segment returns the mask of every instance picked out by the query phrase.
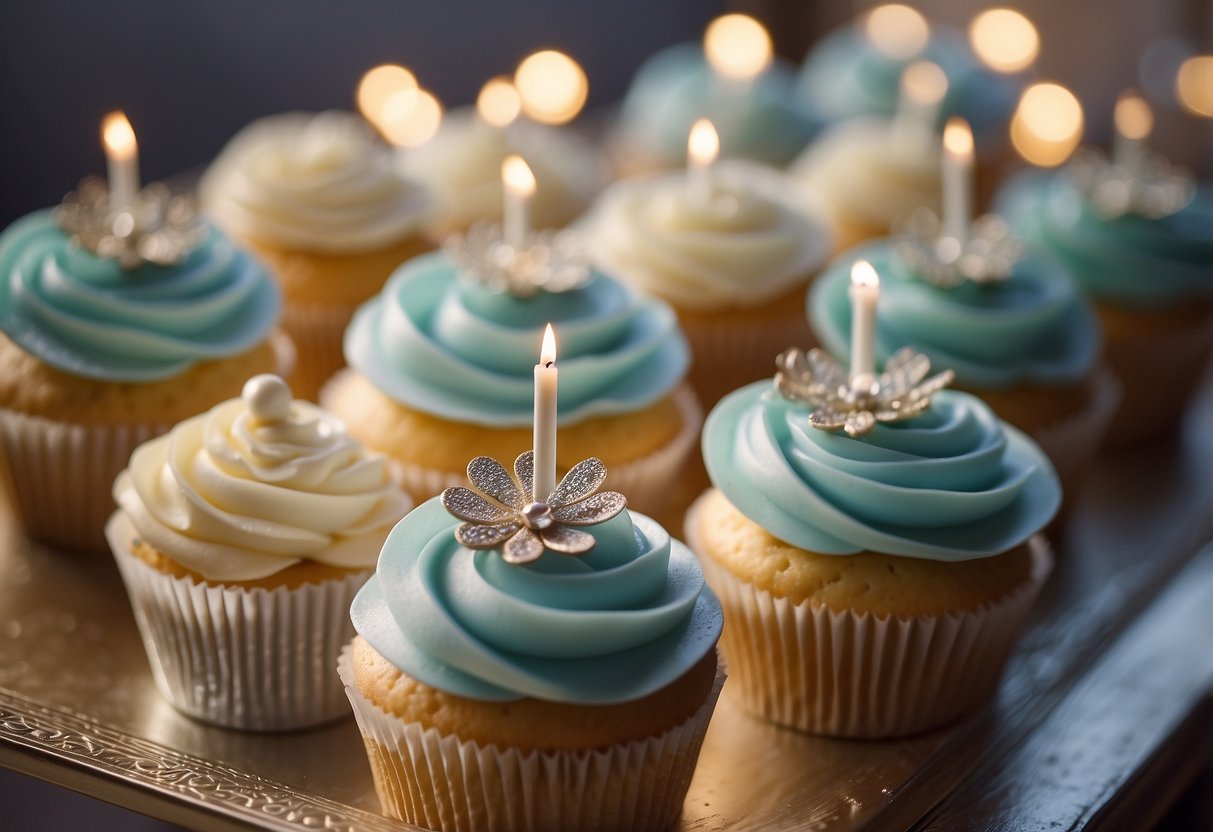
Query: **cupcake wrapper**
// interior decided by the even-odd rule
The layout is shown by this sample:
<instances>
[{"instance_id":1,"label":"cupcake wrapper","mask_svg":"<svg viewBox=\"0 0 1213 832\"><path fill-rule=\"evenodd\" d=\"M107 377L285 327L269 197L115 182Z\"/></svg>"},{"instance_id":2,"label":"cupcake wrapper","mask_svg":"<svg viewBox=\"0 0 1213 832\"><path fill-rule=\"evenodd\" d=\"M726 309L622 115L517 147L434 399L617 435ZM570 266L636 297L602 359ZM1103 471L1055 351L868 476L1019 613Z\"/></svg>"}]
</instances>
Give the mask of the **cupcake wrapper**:
<instances>
[{"instance_id":1,"label":"cupcake wrapper","mask_svg":"<svg viewBox=\"0 0 1213 832\"><path fill-rule=\"evenodd\" d=\"M646 514L660 513L669 501L689 455L697 443L703 419L703 411L693 390L685 384L674 392L673 397L682 419L682 428L674 438L653 452L624 464L610 465L606 486L627 495L629 507ZM449 471L401 463L402 483L405 490L418 503L441 493L445 488L466 485L465 470ZM330 401L339 394L338 390L348 371L341 371L327 384L320 397L321 401Z\"/></svg>"},{"instance_id":2,"label":"cupcake wrapper","mask_svg":"<svg viewBox=\"0 0 1213 832\"><path fill-rule=\"evenodd\" d=\"M288 303L284 306L282 325L292 338L298 354L294 372L289 378L296 397L316 401L323 384L344 366L343 341L344 332L355 310L355 306Z\"/></svg>"},{"instance_id":3,"label":"cupcake wrapper","mask_svg":"<svg viewBox=\"0 0 1213 832\"><path fill-rule=\"evenodd\" d=\"M721 645L733 684L729 687L745 709L772 722L810 733L849 738L885 738L917 733L943 725L977 708L993 695L1026 615L1053 563L1049 548L1041 534L1030 539L1032 567L1030 580L997 601L971 611L905 619L849 611L837 612L805 602L794 604L743 581L705 555L700 557L707 581L719 598L726 616ZM687 514L688 541L696 552L702 552L693 517Z\"/></svg>"},{"instance_id":4,"label":"cupcake wrapper","mask_svg":"<svg viewBox=\"0 0 1213 832\"><path fill-rule=\"evenodd\" d=\"M715 685L703 704L684 723L659 735L595 751L529 752L483 745L400 720L367 700L355 686L348 645L339 658L338 670L365 742L375 785L385 815L441 832L549 830L663 830L669 828L680 812L725 674L718 669Z\"/></svg>"},{"instance_id":5,"label":"cupcake wrapper","mask_svg":"<svg viewBox=\"0 0 1213 832\"><path fill-rule=\"evenodd\" d=\"M273 590L212 586L160 572L133 555L129 546L138 535L125 513L115 512L106 527L106 534L126 587L156 682L167 701L184 714L220 726L258 731L283 731L319 725L347 715L341 684L331 671L344 643L354 636L348 612L354 596L370 574L369 570L334 581Z\"/></svg>"}]
</instances>

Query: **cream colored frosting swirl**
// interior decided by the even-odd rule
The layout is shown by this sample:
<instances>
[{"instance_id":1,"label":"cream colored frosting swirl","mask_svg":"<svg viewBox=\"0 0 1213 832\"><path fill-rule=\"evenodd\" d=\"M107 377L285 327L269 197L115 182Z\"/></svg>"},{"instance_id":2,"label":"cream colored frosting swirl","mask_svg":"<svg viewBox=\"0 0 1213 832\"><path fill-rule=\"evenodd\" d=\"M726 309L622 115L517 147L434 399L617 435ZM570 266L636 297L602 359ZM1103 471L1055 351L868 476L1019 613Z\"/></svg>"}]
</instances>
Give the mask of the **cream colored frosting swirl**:
<instances>
[{"instance_id":1,"label":"cream colored frosting swirl","mask_svg":"<svg viewBox=\"0 0 1213 832\"><path fill-rule=\"evenodd\" d=\"M240 237L307 251L356 252L386 247L416 231L427 220L432 200L424 188L402 174L393 151L376 140L369 126L354 114L332 111L318 114L289 113L262 118L246 126L227 145L200 180L199 192L203 207L222 228Z\"/></svg>"},{"instance_id":2,"label":"cream colored frosting swirl","mask_svg":"<svg viewBox=\"0 0 1213 832\"><path fill-rule=\"evenodd\" d=\"M794 161L789 173L804 193L820 200L832 216L888 229L894 221L925 205L938 212L941 198L941 153L938 141L931 137L924 142L897 135L890 119L882 117L862 117L840 122L827 130Z\"/></svg>"},{"instance_id":3,"label":"cream colored frosting swirl","mask_svg":"<svg viewBox=\"0 0 1213 832\"><path fill-rule=\"evenodd\" d=\"M170 433L139 446L114 484L113 494L143 540L188 569L213 581L246 581L265 577L305 560L346 568L372 568L389 530L412 507L386 457L366 452L336 418L306 401L292 401L289 387L277 376L261 375L248 380L241 399L232 399L175 426Z\"/></svg>"},{"instance_id":4,"label":"cream colored frosting swirl","mask_svg":"<svg viewBox=\"0 0 1213 832\"><path fill-rule=\"evenodd\" d=\"M585 225L591 253L598 266L643 290L685 308L714 309L760 305L802 284L821 266L832 248L832 231L817 210L793 200L786 178L774 170L749 162L730 160L716 165L708 174L708 194L699 193L683 171L619 181L605 192Z\"/></svg>"}]
</instances>

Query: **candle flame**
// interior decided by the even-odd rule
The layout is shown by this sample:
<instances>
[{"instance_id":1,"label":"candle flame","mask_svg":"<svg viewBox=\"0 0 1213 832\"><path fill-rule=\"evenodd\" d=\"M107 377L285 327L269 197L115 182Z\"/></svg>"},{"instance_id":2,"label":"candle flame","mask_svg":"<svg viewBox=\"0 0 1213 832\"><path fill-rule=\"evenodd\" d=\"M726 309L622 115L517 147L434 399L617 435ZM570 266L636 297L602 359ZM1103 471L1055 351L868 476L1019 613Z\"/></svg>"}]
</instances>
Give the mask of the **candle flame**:
<instances>
[{"instance_id":1,"label":"candle flame","mask_svg":"<svg viewBox=\"0 0 1213 832\"><path fill-rule=\"evenodd\" d=\"M523 112L535 120L550 124L563 124L572 120L582 110L588 95L588 82L585 72L576 61L564 53L554 50L544 50L530 55L521 62L515 72L514 79Z\"/></svg>"},{"instance_id":2,"label":"candle flame","mask_svg":"<svg viewBox=\"0 0 1213 832\"><path fill-rule=\"evenodd\" d=\"M909 64L902 74L901 81L902 91L909 99L917 104L928 106L938 104L946 94L948 83L947 76L938 65L929 61L923 60Z\"/></svg>"},{"instance_id":3,"label":"candle flame","mask_svg":"<svg viewBox=\"0 0 1213 832\"><path fill-rule=\"evenodd\" d=\"M1117 131L1128 139L1135 140L1141 140L1147 138L1153 130L1154 119L1151 108L1145 100L1134 91L1129 90L1121 94L1116 103L1114 110L1114 120Z\"/></svg>"},{"instance_id":4,"label":"candle flame","mask_svg":"<svg viewBox=\"0 0 1213 832\"><path fill-rule=\"evenodd\" d=\"M516 154L511 154L504 159L501 168L504 187L511 193L524 198L532 196L536 189L536 182L532 170L522 157Z\"/></svg>"},{"instance_id":5,"label":"candle flame","mask_svg":"<svg viewBox=\"0 0 1213 832\"><path fill-rule=\"evenodd\" d=\"M720 147L719 136L711 122L706 119L699 119L693 125L689 135L688 144L688 159L693 167L707 167L714 163L719 154Z\"/></svg>"},{"instance_id":6,"label":"candle flame","mask_svg":"<svg viewBox=\"0 0 1213 832\"><path fill-rule=\"evenodd\" d=\"M944 130L943 139L944 148L951 156L963 158L971 158L974 150L974 142L971 129L967 121L962 118L954 116L948 119Z\"/></svg>"},{"instance_id":7,"label":"candle flame","mask_svg":"<svg viewBox=\"0 0 1213 832\"><path fill-rule=\"evenodd\" d=\"M1034 24L1021 12L1008 8L990 8L975 16L969 27L969 39L975 53L990 68L997 72L1010 74L1022 71L1032 64L1039 52L1039 34Z\"/></svg>"},{"instance_id":8,"label":"candle flame","mask_svg":"<svg viewBox=\"0 0 1213 832\"><path fill-rule=\"evenodd\" d=\"M705 31L704 47L706 58L714 70L724 77L741 81L752 79L766 69L773 57L773 47L769 33L761 23L752 17L742 14L727 14L712 21Z\"/></svg>"},{"instance_id":9,"label":"candle flame","mask_svg":"<svg viewBox=\"0 0 1213 832\"><path fill-rule=\"evenodd\" d=\"M137 151L137 143L134 131L128 119L122 111L114 111L105 117L102 124L102 137L107 156L117 160L126 160L134 157Z\"/></svg>"},{"instance_id":10,"label":"candle flame","mask_svg":"<svg viewBox=\"0 0 1213 832\"><path fill-rule=\"evenodd\" d=\"M867 287L879 287L879 278L878 274L870 262L861 259L854 263L851 270L851 281L853 285Z\"/></svg>"},{"instance_id":11,"label":"candle flame","mask_svg":"<svg viewBox=\"0 0 1213 832\"><path fill-rule=\"evenodd\" d=\"M1185 60L1181 65L1176 77L1175 89L1178 100L1184 108L1194 115L1213 118L1213 55L1196 55Z\"/></svg>"},{"instance_id":12,"label":"candle flame","mask_svg":"<svg viewBox=\"0 0 1213 832\"><path fill-rule=\"evenodd\" d=\"M403 91L416 91L418 86L415 76L403 66L392 64L383 64L366 71L359 83L356 96L357 105L364 118L378 129L384 114L384 108L393 96Z\"/></svg>"},{"instance_id":13,"label":"candle flame","mask_svg":"<svg viewBox=\"0 0 1213 832\"><path fill-rule=\"evenodd\" d=\"M487 123L495 127L503 128L512 123L520 113L521 103L518 92L511 80L504 76L498 76L488 80L481 89L477 98L476 107L481 118Z\"/></svg>"},{"instance_id":14,"label":"candle flame","mask_svg":"<svg viewBox=\"0 0 1213 832\"><path fill-rule=\"evenodd\" d=\"M1029 163L1043 167L1053 167L1061 164L1072 154L1081 139L1083 124L1082 106L1072 92L1060 85L1050 82L1039 82L1030 86L1024 91L1011 123L1011 140L1018 153Z\"/></svg>"},{"instance_id":15,"label":"candle flame","mask_svg":"<svg viewBox=\"0 0 1213 832\"><path fill-rule=\"evenodd\" d=\"M874 48L891 58L901 60L909 59L920 53L929 40L929 26L922 14L910 6L899 4L886 4L872 9L865 18L864 29L868 39Z\"/></svg>"},{"instance_id":16,"label":"candle flame","mask_svg":"<svg viewBox=\"0 0 1213 832\"><path fill-rule=\"evenodd\" d=\"M545 326L540 355L540 364L544 366L551 366L555 364L556 358L556 346L553 328L551 322Z\"/></svg>"}]
</instances>

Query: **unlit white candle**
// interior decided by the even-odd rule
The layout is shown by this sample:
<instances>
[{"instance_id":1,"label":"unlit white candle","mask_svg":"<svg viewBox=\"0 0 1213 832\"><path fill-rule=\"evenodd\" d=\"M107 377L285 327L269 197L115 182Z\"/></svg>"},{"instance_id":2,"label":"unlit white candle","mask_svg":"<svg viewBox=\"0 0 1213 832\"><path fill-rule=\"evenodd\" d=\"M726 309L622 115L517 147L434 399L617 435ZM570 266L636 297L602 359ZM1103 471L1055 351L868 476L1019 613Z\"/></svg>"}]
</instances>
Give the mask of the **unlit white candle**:
<instances>
[{"instance_id":1,"label":"unlit white candle","mask_svg":"<svg viewBox=\"0 0 1213 832\"><path fill-rule=\"evenodd\" d=\"M520 155L511 155L506 157L502 164L503 196L503 241L517 250L527 247L526 242L530 232L530 203L536 189L536 181L530 168Z\"/></svg>"},{"instance_id":2,"label":"unlit white candle","mask_svg":"<svg viewBox=\"0 0 1213 832\"><path fill-rule=\"evenodd\" d=\"M553 329L549 322L544 333L539 363L534 367L534 419L533 424L534 476L533 497L535 501L545 502L556 487L556 450L558 371L556 365L556 349Z\"/></svg>"},{"instance_id":3,"label":"unlit white candle","mask_svg":"<svg viewBox=\"0 0 1213 832\"><path fill-rule=\"evenodd\" d=\"M693 199L701 203L710 202L712 189L711 178L711 169L719 155L720 146L718 134L711 122L706 119L699 119L693 125L688 137L687 164L688 185Z\"/></svg>"},{"instance_id":4,"label":"unlit white candle","mask_svg":"<svg viewBox=\"0 0 1213 832\"><path fill-rule=\"evenodd\" d=\"M943 199L943 234L958 240L962 246L967 243L972 214L973 172L974 161L973 138L970 127L964 119L954 117L948 120L943 137L944 151L942 169Z\"/></svg>"},{"instance_id":5,"label":"unlit white candle","mask_svg":"<svg viewBox=\"0 0 1213 832\"><path fill-rule=\"evenodd\" d=\"M124 113L117 111L106 116L103 122L102 131L103 144L107 160L108 188L111 209L118 211L128 211L133 209L140 187L138 148L134 132Z\"/></svg>"},{"instance_id":6,"label":"unlit white candle","mask_svg":"<svg viewBox=\"0 0 1213 832\"><path fill-rule=\"evenodd\" d=\"M849 293L852 309L851 354L850 379L853 386L870 386L875 377L875 338L876 316L879 294L879 276L868 260L859 260L852 266Z\"/></svg>"}]
</instances>

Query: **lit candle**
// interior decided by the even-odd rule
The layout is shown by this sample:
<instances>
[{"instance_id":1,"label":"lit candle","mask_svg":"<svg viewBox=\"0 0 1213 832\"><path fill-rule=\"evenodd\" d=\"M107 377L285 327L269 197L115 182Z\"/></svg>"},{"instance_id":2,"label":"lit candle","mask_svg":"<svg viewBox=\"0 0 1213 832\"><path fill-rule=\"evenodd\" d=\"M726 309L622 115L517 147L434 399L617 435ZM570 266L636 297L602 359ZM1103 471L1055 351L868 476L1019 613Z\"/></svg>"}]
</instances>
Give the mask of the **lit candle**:
<instances>
[{"instance_id":1,"label":"lit candle","mask_svg":"<svg viewBox=\"0 0 1213 832\"><path fill-rule=\"evenodd\" d=\"M1115 128L1112 162L1132 174L1138 173L1146 154L1148 140L1153 128L1154 121L1151 109L1145 100L1132 91L1126 91L1118 98L1114 111Z\"/></svg>"},{"instance_id":2,"label":"lit candle","mask_svg":"<svg viewBox=\"0 0 1213 832\"><path fill-rule=\"evenodd\" d=\"M764 26L754 18L743 14L727 14L713 20L706 29L704 37L704 51L708 63L717 74L738 84L747 84L764 71L773 60L773 48L771 38Z\"/></svg>"},{"instance_id":3,"label":"lit candle","mask_svg":"<svg viewBox=\"0 0 1213 832\"><path fill-rule=\"evenodd\" d=\"M517 89L511 80L504 76L498 76L488 80L481 89L478 95L476 105L477 114L483 122L495 128L505 128L515 121L521 111L521 100Z\"/></svg>"},{"instance_id":4,"label":"lit candle","mask_svg":"<svg viewBox=\"0 0 1213 832\"><path fill-rule=\"evenodd\" d=\"M879 295L879 276L869 261L859 260L852 266L849 293L852 309L851 354L850 379L853 388L868 388L875 382L875 360L874 355L876 314Z\"/></svg>"},{"instance_id":5,"label":"lit candle","mask_svg":"<svg viewBox=\"0 0 1213 832\"><path fill-rule=\"evenodd\" d=\"M105 116L102 128L103 143L107 159L109 200L111 208L116 211L129 211L133 209L140 187L138 148L134 132L124 113L117 111Z\"/></svg>"},{"instance_id":6,"label":"lit candle","mask_svg":"<svg viewBox=\"0 0 1213 832\"><path fill-rule=\"evenodd\" d=\"M706 119L699 119L693 125L689 135L687 156L688 178L689 187L694 199L703 203L710 202L712 192L711 175L710 170L719 155L720 144L718 135L713 125Z\"/></svg>"},{"instance_id":7,"label":"lit candle","mask_svg":"<svg viewBox=\"0 0 1213 832\"><path fill-rule=\"evenodd\" d=\"M943 189L943 230L945 235L958 241L962 246L966 244L972 215L972 200L974 153L972 132L967 122L960 117L952 117L946 124L943 138L944 152L942 169Z\"/></svg>"},{"instance_id":8,"label":"lit candle","mask_svg":"<svg viewBox=\"0 0 1213 832\"><path fill-rule=\"evenodd\" d=\"M941 103L946 93L948 84L946 75L939 66L929 61L918 61L908 65L901 75L900 94L893 126L895 140L921 146L932 140Z\"/></svg>"},{"instance_id":9,"label":"lit candle","mask_svg":"<svg viewBox=\"0 0 1213 832\"><path fill-rule=\"evenodd\" d=\"M502 164L503 194L503 240L517 251L525 248L530 231L530 202L536 190L536 181L530 168L520 155L513 154L506 157Z\"/></svg>"},{"instance_id":10,"label":"lit candle","mask_svg":"<svg viewBox=\"0 0 1213 832\"><path fill-rule=\"evenodd\" d=\"M533 498L538 502L546 502L556 486L556 449L558 370L556 366L556 349L553 329L550 323L545 328L539 362L534 368L534 422L533 426L534 472Z\"/></svg>"}]
</instances>

